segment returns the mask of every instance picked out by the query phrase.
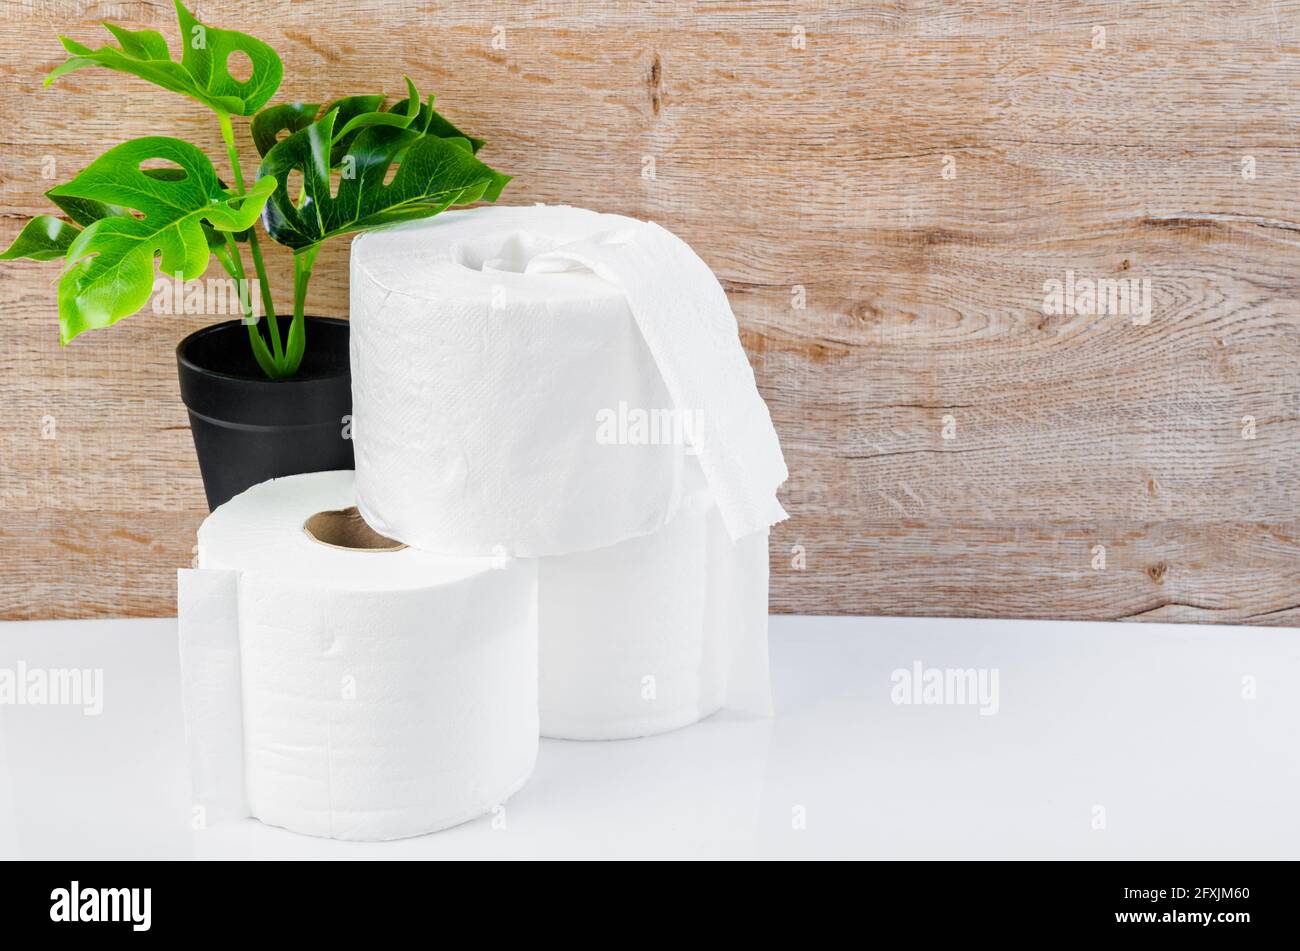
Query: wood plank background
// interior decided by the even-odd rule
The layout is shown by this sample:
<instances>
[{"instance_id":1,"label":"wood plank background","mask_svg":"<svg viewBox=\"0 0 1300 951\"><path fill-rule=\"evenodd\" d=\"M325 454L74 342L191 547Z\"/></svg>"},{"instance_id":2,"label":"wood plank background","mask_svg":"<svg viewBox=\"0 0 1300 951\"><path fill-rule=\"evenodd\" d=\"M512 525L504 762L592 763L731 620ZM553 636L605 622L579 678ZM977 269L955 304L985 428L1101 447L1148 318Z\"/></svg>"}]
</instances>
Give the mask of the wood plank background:
<instances>
[{"instance_id":1,"label":"wood plank background","mask_svg":"<svg viewBox=\"0 0 1300 951\"><path fill-rule=\"evenodd\" d=\"M437 93L444 112L490 142L485 158L515 175L508 201L570 203L659 221L691 242L727 286L793 474L782 495L793 517L772 533L774 611L1300 624L1300 3L1245 0L1122 3L904 0L886 3L415 2L202 2L199 17L267 39L287 62L279 101L401 88L403 72ZM0 618L173 614L174 568L188 564L204 501L173 364L176 341L208 320L141 315L58 348L53 283L58 266L0 263ZM144 134L180 134L222 157L215 121L199 106L130 78L88 69L41 90L40 77L62 59L57 32L100 45L99 19L176 34L170 3L4 2L0 7L0 240L7 242L43 203L50 163L63 181L116 141ZM1122 316L1043 316L1044 282L1067 274L1149 278L1154 312L1145 327ZM346 315L346 243L321 253L308 309ZM287 254L272 265L277 288L287 287Z\"/></svg>"}]
</instances>

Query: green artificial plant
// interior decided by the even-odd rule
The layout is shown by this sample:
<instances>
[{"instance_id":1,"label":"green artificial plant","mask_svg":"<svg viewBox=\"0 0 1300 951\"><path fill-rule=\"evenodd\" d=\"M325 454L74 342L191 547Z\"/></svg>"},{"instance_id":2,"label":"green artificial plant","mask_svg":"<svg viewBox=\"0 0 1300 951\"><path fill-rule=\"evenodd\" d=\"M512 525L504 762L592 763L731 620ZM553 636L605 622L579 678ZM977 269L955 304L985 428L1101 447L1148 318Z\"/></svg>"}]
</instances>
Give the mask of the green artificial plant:
<instances>
[{"instance_id":1,"label":"green artificial plant","mask_svg":"<svg viewBox=\"0 0 1300 951\"><path fill-rule=\"evenodd\" d=\"M496 199L509 179L476 159L482 141L464 134L433 108L433 95L423 101L408 77L406 98L386 108L384 95L353 95L325 105L296 103L266 105L280 85L284 66L272 47L246 34L204 26L179 0L175 0L183 47L181 62L174 61L160 32L105 25L120 45L94 49L61 37L70 58L47 75L45 83L92 64L130 74L203 103L217 115L234 181L227 186L203 151L180 139L158 136L133 139L108 150L72 180L45 193L67 218L41 214L29 221L1 258L66 259L57 294L62 344L88 329L106 327L140 310L152 295L155 267L189 282L204 274L212 254L242 289L241 305L255 359L267 377L278 380L296 374L306 349L304 307L313 265L321 243L330 238L434 215L451 206ZM294 264L293 313L286 339L281 338L256 225L259 216L268 237L292 250ZM245 187L231 116L250 117L250 133L262 161L255 182ZM253 314L241 247L246 245L258 280L267 331ZM247 79L238 80L229 71L229 58L241 53L252 67ZM289 184L294 171L301 174L301 186Z\"/></svg>"}]
</instances>

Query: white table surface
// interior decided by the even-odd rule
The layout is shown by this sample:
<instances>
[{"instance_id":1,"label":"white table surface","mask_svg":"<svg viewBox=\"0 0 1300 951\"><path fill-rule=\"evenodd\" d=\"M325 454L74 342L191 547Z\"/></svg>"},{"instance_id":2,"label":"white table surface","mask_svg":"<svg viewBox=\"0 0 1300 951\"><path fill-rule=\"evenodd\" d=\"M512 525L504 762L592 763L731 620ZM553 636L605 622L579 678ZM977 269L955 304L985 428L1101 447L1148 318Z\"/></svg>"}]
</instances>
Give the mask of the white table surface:
<instances>
[{"instance_id":1,"label":"white table surface","mask_svg":"<svg viewBox=\"0 0 1300 951\"><path fill-rule=\"evenodd\" d=\"M434 835L388 843L344 843L301 836L248 820L191 830L173 619L0 623L0 667L98 667L104 669L104 710L90 718L78 707L0 705L0 858L243 857L1046 857L1123 858L1300 857L1300 631L1264 628L919 619L774 617L770 637L777 717L756 719L723 713L693 727L654 738L602 743L543 741L535 775L506 806L504 829L485 818ZM890 674L917 661L928 667L997 668L999 708L994 716L960 705L895 705Z\"/></svg>"}]
</instances>

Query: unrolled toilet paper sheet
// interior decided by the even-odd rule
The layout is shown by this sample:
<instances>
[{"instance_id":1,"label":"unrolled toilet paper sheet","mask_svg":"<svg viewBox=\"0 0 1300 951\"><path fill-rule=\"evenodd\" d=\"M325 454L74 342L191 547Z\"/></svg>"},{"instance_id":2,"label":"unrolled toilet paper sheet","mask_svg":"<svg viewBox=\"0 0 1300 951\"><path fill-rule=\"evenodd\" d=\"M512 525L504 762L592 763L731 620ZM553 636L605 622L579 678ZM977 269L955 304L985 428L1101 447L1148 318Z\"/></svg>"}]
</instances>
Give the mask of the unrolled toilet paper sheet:
<instances>
[{"instance_id":1,"label":"unrolled toilet paper sheet","mask_svg":"<svg viewBox=\"0 0 1300 951\"><path fill-rule=\"evenodd\" d=\"M739 340L737 324L722 286L707 265L678 237L655 223L622 219L618 226L533 257L527 264L527 273L540 275L583 267L620 289L675 406L696 414L702 428L694 449L732 540L763 530L787 517L775 494L788 474L769 412L756 387L754 375Z\"/></svg>"}]
</instances>

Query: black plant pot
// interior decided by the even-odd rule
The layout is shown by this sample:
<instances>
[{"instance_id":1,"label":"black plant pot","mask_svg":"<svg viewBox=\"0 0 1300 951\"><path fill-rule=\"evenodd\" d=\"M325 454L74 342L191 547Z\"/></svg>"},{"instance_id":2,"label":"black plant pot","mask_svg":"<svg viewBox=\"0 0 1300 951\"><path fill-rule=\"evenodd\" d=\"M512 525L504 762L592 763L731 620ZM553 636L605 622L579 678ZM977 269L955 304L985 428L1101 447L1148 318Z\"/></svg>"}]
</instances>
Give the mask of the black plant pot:
<instances>
[{"instance_id":1,"label":"black plant pot","mask_svg":"<svg viewBox=\"0 0 1300 951\"><path fill-rule=\"evenodd\" d=\"M255 484L271 478L302 473L354 468L354 454L346 418L351 414L351 393L348 322L340 319L307 316L306 321L306 350L298 374L286 380L267 380L251 353L247 327L238 319L206 327L184 338L177 349L181 396L189 412L191 428L210 511ZM281 339L287 338L289 318L280 318Z\"/></svg>"}]
</instances>

